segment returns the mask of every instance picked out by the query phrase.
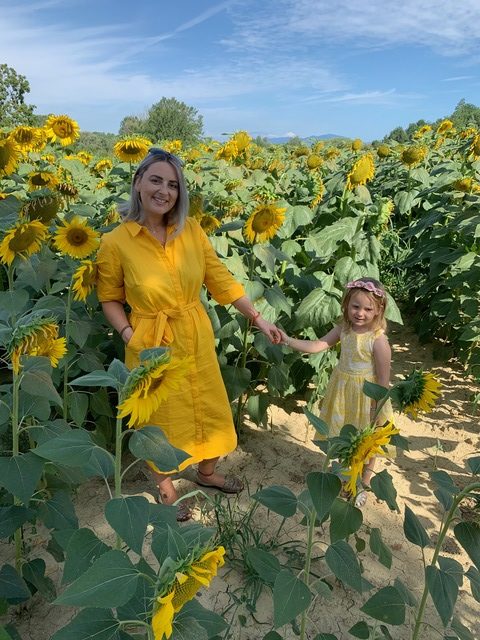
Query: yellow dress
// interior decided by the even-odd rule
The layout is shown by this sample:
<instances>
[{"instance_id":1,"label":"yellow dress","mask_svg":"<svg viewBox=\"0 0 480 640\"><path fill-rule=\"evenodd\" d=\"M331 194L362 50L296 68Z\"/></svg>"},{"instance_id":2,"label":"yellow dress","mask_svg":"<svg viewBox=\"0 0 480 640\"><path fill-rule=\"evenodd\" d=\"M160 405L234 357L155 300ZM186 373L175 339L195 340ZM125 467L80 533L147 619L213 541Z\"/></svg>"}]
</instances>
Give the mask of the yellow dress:
<instances>
[{"instance_id":1,"label":"yellow dress","mask_svg":"<svg viewBox=\"0 0 480 640\"><path fill-rule=\"evenodd\" d=\"M138 365L140 350L159 346L169 346L172 358L194 356L194 365L178 391L172 392L147 423L161 426L171 444L189 453L191 457L181 465L181 469L199 461L227 454L235 449L237 441L229 402L217 359L212 324L199 297L203 284L219 304L228 304L245 295L243 286L237 282L219 259L207 237L196 220L188 218L182 232L164 247L142 226L135 222L122 223L112 231L103 235L97 257L97 285L98 297L101 302L112 301L127 302L132 311L129 319L133 329L133 335L126 348L125 363L131 369Z\"/></svg>"},{"instance_id":2,"label":"yellow dress","mask_svg":"<svg viewBox=\"0 0 480 640\"><path fill-rule=\"evenodd\" d=\"M383 329L362 333L342 330L340 338L341 350L339 361L334 370L327 386L320 413L320 418L326 422L329 427L329 436L337 436L344 424L351 424L360 429L366 427L371 421L370 417L371 399L362 392L364 381L376 382L373 353L373 345L376 338L383 334ZM386 401L380 412L377 422L382 423L388 420L393 420L393 411L390 401Z\"/></svg>"}]
</instances>

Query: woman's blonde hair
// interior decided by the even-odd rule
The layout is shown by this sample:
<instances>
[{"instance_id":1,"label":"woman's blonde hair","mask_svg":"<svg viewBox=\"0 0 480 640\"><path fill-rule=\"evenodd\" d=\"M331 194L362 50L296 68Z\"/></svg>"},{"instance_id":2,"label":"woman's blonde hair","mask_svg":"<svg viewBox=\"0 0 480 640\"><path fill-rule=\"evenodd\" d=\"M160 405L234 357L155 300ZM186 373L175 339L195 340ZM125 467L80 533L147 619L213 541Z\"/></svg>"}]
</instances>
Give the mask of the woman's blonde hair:
<instances>
[{"instance_id":1,"label":"woman's blonde hair","mask_svg":"<svg viewBox=\"0 0 480 640\"><path fill-rule=\"evenodd\" d=\"M343 329L347 331L351 330L351 324L348 315L348 307L352 296L360 291L369 297L377 313L373 321L372 330L382 329L386 332L387 325L385 314L387 303L387 299L386 292L382 283L374 278L368 277L362 277L347 284L345 293L341 304L342 314L342 321Z\"/></svg>"}]
</instances>

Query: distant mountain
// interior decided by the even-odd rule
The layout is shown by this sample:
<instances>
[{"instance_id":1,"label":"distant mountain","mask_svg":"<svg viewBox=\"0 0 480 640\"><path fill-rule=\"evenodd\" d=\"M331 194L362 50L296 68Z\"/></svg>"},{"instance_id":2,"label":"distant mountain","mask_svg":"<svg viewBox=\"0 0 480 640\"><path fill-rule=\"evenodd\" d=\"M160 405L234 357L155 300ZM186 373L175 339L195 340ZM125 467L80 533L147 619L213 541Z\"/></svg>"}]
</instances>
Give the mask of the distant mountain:
<instances>
[{"instance_id":1,"label":"distant mountain","mask_svg":"<svg viewBox=\"0 0 480 640\"><path fill-rule=\"evenodd\" d=\"M307 144L311 144L319 140L327 140L337 138L344 138L344 136L337 134L326 133L328 134L315 135L299 138ZM288 142L293 138L288 136L282 137L267 137L268 141L275 144L283 144Z\"/></svg>"}]
</instances>

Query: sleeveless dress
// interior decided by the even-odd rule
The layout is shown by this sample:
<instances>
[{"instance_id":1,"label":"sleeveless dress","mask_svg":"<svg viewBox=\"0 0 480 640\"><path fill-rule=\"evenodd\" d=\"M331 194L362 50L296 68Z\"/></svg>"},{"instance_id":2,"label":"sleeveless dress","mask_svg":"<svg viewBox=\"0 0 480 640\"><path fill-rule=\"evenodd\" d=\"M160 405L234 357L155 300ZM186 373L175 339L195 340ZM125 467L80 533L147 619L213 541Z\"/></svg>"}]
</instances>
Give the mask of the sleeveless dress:
<instances>
[{"instance_id":1,"label":"sleeveless dress","mask_svg":"<svg viewBox=\"0 0 480 640\"><path fill-rule=\"evenodd\" d=\"M376 382L373 353L373 345L375 340L385 332L381 329L362 333L342 330L340 338L341 350L339 361L330 378L321 407L320 418L326 422L329 427L330 436L337 436L344 424L351 424L361 430L370 423L370 412L372 400L362 392L364 381ZM382 408L377 421L379 425L388 420L393 421L393 410L389 399Z\"/></svg>"}]
</instances>

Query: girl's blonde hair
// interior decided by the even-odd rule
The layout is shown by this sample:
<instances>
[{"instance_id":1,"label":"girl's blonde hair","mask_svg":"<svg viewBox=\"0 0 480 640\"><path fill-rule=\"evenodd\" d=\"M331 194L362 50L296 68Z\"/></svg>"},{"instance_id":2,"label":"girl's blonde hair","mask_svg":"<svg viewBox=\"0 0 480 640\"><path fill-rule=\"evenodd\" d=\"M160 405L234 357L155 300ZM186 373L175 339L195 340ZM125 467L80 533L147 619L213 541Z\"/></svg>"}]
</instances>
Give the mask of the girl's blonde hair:
<instances>
[{"instance_id":1,"label":"girl's blonde hair","mask_svg":"<svg viewBox=\"0 0 480 640\"><path fill-rule=\"evenodd\" d=\"M363 277L351 282L346 285L346 290L341 304L342 314L342 321L343 329L347 331L351 330L351 324L348 317L348 308L352 295L360 291L368 297L374 306L377 314L373 321L372 330L381 329L386 331L387 325L385 314L387 303L387 298L385 289L381 282L371 277Z\"/></svg>"}]
</instances>

